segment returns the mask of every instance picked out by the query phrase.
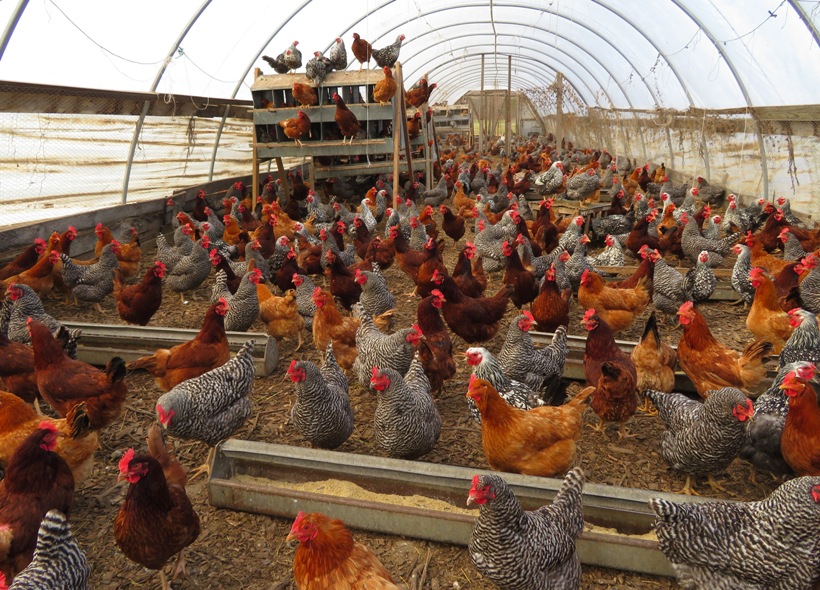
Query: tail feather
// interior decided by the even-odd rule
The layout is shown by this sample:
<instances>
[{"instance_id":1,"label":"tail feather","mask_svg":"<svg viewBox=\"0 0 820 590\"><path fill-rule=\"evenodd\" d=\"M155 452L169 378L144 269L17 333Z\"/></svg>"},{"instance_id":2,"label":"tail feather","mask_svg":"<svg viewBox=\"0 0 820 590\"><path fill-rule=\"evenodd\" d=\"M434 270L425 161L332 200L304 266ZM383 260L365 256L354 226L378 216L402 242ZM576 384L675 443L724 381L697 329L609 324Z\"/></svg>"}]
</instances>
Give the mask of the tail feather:
<instances>
[{"instance_id":1,"label":"tail feather","mask_svg":"<svg viewBox=\"0 0 820 590\"><path fill-rule=\"evenodd\" d=\"M568 534L576 538L583 530L584 522L582 503L582 499L585 477L583 470L579 467L575 467L567 473L563 482L553 501L550 512L557 517L566 528Z\"/></svg>"},{"instance_id":2,"label":"tail feather","mask_svg":"<svg viewBox=\"0 0 820 590\"><path fill-rule=\"evenodd\" d=\"M147 437L148 451L150 455L158 461L161 465L167 481L169 485L180 487L184 489L187 483L187 475L184 469L176 458L169 451L165 443L160 427L155 422L149 429Z\"/></svg>"},{"instance_id":3,"label":"tail feather","mask_svg":"<svg viewBox=\"0 0 820 590\"><path fill-rule=\"evenodd\" d=\"M109 377L112 385L122 380L126 376L127 368L126 364L122 358L117 356L110 359L106 366L105 371Z\"/></svg>"},{"instance_id":4,"label":"tail feather","mask_svg":"<svg viewBox=\"0 0 820 590\"><path fill-rule=\"evenodd\" d=\"M146 371L155 376L164 372L164 367L170 352L166 349L160 349L155 354L137 359L126 364L126 368L128 371L139 370L141 369Z\"/></svg>"},{"instance_id":5,"label":"tail feather","mask_svg":"<svg viewBox=\"0 0 820 590\"><path fill-rule=\"evenodd\" d=\"M86 403L83 402L72 407L68 412L66 416L66 420L71 429L71 436L74 440L80 438L82 435L92 431L91 423L87 413Z\"/></svg>"},{"instance_id":6,"label":"tail feather","mask_svg":"<svg viewBox=\"0 0 820 590\"><path fill-rule=\"evenodd\" d=\"M660 351L660 346L661 342L654 310L650 315L648 319L643 333L641 338L641 342L647 341L647 336L651 333L655 343L655 348Z\"/></svg>"},{"instance_id":7,"label":"tail feather","mask_svg":"<svg viewBox=\"0 0 820 590\"><path fill-rule=\"evenodd\" d=\"M752 342L744 348L742 356L749 361L757 360L762 362L765 358L773 350L773 343L766 341L757 340Z\"/></svg>"},{"instance_id":8,"label":"tail feather","mask_svg":"<svg viewBox=\"0 0 820 590\"><path fill-rule=\"evenodd\" d=\"M576 407L581 406L586 403L588 399L592 394L596 388L592 386L586 388L579 393L570 400L566 405Z\"/></svg>"}]
</instances>

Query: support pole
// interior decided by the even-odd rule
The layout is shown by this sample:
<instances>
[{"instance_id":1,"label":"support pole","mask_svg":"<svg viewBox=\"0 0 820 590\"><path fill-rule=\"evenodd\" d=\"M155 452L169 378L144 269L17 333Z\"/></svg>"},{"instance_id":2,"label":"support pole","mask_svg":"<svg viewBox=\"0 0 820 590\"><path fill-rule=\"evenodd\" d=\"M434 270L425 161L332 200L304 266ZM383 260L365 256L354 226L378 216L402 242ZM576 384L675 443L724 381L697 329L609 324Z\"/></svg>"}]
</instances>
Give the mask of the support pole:
<instances>
[{"instance_id":1,"label":"support pole","mask_svg":"<svg viewBox=\"0 0 820 590\"><path fill-rule=\"evenodd\" d=\"M511 136L511 74L512 76L511 65L512 56L508 55L508 73L505 118L505 148L508 158L512 159Z\"/></svg>"},{"instance_id":2,"label":"support pole","mask_svg":"<svg viewBox=\"0 0 820 590\"><path fill-rule=\"evenodd\" d=\"M483 154L485 149L484 142L484 129L483 127L486 114L485 107L485 87L484 83L485 77L485 55L481 54L481 73L480 88L478 124L479 131L478 140L478 149L480 154Z\"/></svg>"},{"instance_id":3,"label":"support pole","mask_svg":"<svg viewBox=\"0 0 820 590\"><path fill-rule=\"evenodd\" d=\"M407 116L405 92L403 82L403 76L400 62L396 62L397 77L399 81L398 86L399 102L399 106L401 114L400 121L400 131L404 140L405 146L405 156L407 161L408 173L412 183L414 176L413 170L412 157L409 134L407 126Z\"/></svg>"},{"instance_id":4,"label":"support pole","mask_svg":"<svg viewBox=\"0 0 820 590\"><path fill-rule=\"evenodd\" d=\"M399 101L403 99L403 91L398 90L393 99L394 112L393 133L393 208L397 210L399 181L399 167L401 132L401 127L403 123L401 119L401 110ZM403 89L403 82L400 62L396 63L394 76L396 79L398 89Z\"/></svg>"},{"instance_id":5,"label":"support pole","mask_svg":"<svg viewBox=\"0 0 820 590\"><path fill-rule=\"evenodd\" d=\"M563 138L563 76L561 72L557 72L555 83L556 89L556 145L559 149Z\"/></svg>"},{"instance_id":6,"label":"support pole","mask_svg":"<svg viewBox=\"0 0 820 590\"><path fill-rule=\"evenodd\" d=\"M290 199L291 195L290 186L286 175L281 157L277 157L275 158L277 166L279 179L287 197Z\"/></svg>"}]
</instances>

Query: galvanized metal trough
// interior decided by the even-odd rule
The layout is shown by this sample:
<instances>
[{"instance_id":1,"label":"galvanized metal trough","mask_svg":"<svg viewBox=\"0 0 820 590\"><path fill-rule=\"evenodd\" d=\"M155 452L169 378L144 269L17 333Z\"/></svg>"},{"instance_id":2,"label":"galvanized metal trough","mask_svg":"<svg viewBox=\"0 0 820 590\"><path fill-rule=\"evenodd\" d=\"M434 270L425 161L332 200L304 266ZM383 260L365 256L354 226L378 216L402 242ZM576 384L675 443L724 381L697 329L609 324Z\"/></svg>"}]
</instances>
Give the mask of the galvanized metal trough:
<instances>
[{"instance_id":1,"label":"galvanized metal trough","mask_svg":"<svg viewBox=\"0 0 820 590\"><path fill-rule=\"evenodd\" d=\"M341 519L354 528L451 544L467 545L476 515L455 512L464 507L473 475L484 472L477 469L230 439L217 445L209 482L209 499L214 506L292 519L300 511L319 511ZM650 497L662 497L678 501L683 497L678 495L593 484L586 484L583 497L585 521L594 527L583 532L578 542L578 551L584 564L662 576L674 576L672 569L651 533L654 517L647 504ZM531 510L550 503L563 480L502 473L525 509ZM339 480L356 484L366 491L386 495L378 500L311 492L311 484ZM402 499L415 495L439 501L433 506L405 505ZM284 485L306 484L297 491ZM702 501L695 497L686 501Z\"/></svg>"},{"instance_id":2,"label":"galvanized metal trough","mask_svg":"<svg viewBox=\"0 0 820 590\"><path fill-rule=\"evenodd\" d=\"M97 324L71 321L62 323L69 329L82 329L82 335L78 343L78 359L93 365L105 365L112 356L120 356L127 362L152 354L159 348L169 348L185 342L195 337L199 330L161 327ZM279 350L276 340L264 333L227 332L230 350L235 353L249 340L255 340L254 359L257 376L269 376L276 368L279 361Z\"/></svg>"}]
</instances>

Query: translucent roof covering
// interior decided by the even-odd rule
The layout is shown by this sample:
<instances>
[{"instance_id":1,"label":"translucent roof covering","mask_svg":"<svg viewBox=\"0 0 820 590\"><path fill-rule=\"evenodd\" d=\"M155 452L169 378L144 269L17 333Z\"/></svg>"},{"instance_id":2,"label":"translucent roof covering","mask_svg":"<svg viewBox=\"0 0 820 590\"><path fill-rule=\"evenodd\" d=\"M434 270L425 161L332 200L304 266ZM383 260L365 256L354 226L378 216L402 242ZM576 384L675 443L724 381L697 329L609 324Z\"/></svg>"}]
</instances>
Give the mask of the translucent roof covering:
<instances>
[{"instance_id":1,"label":"translucent roof covering","mask_svg":"<svg viewBox=\"0 0 820 590\"><path fill-rule=\"evenodd\" d=\"M701 107L711 109L817 103L820 62L818 2L807 0L657 0L651 3L635 0L356 0L233 1L229 0L145 0L135 3L113 3L101 0L23 0L0 2L0 19L7 24L1 45L0 79L67 86L226 98L249 98L254 67L269 71L261 55L278 55L295 39L306 60L314 50L326 51L337 35L347 43L349 60L353 31L379 48L393 42L399 33L406 35L400 57L408 83L426 73L438 86L431 101L453 103L466 92L481 88L481 55L485 55L485 88L507 88L507 56L511 56L513 90L550 86L559 71L585 107L652 109Z\"/></svg>"}]
</instances>

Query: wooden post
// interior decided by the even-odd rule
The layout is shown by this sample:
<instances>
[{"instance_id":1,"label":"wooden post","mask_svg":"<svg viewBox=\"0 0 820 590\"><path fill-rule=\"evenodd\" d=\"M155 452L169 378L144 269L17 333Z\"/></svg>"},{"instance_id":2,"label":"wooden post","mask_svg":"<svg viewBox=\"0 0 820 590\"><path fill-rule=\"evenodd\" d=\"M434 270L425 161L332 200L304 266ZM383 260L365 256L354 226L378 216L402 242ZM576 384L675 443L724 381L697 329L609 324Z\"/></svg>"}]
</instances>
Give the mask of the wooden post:
<instances>
[{"instance_id":1,"label":"wooden post","mask_svg":"<svg viewBox=\"0 0 820 590\"><path fill-rule=\"evenodd\" d=\"M430 133L428 129L428 124L426 120L428 103L425 101L421 108L425 111L422 115L423 127L423 131L424 151L425 157L424 168L426 181L428 185L428 188L432 188L431 154L431 151L429 143L429 137ZM429 122L432 124L432 114Z\"/></svg>"},{"instance_id":2,"label":"wooden post","mask_svg":"<svg viewBox=\"0 0 820 590\"><path fill-rule=\"evenodd\" d=\"M287 197L290 198L291 195L290 186L286 175L281 157L276 157L275 159L277 164L278 174L280 181Z\"/></svg>"},{"instance_id":3,"label":"wooden post","mask_svg":"<svg viewBox=\"0 0 820 590\"><path fill-rule=\"evenodd\" d=\"M399 105L401 115L400 118L400 125L401 133L405 143L405 156L407 160L407 164L410 180L412 183L414 177L412 159L412 154L410 144L409 132L407 128L407 117L405 93L403 82L403 77L401 68L401 64L397 61L396 66L398 74L399 83L398 83Z\"/></svg>"},{"instance_id":4,"label":"wooden post","mask_svg":"<svg viewBox=\"0 0 820 590\"><path fill-rule=\"evenodd\" d=\"M511 136L511 64L512 56L508 55L508 80L506 101L505 120L505 148L508 158L512 159Z\"/></svg>"},{"instance_id":5,"label":"wooden post","mask_svg":"<svg viewBox=\"0 0 820 590\"><path fill-rule=\"evenodd\" d=\"M440 164L440 155L436 129L434 121L434 116L433 116L430 123L432 132L435 149L435 153L436 159Z\"/></svg>"},{"instance_id":6,"label":"wooden post","mask_svg":"<svg viewBox=\"0 0 820 590\"><path fill-rule=\"evenodd\" d=\"M555 87L556 85L556 146L560 148L561 142L563 138L563 76L561 72L558 72L556 76Z\"/></svg>"},{"instance_id":7,"label":"wooden post","mask_svg":"<svg viewBox=\"0 0 820 590\"><path fill-rule=\"evenodd\" d=\"M397 91L393 98L394 113L393 134L393 208L397 209L398 198L399 178L400 138L400 130L403 123L401 120L401 109L399 104L402 94L399 89L403 87L403 83L400 62L395 63L395 76L397 84Z\"/></svg>"},{"instance_id":8,"label":"wooden post","mask_svg":"<svg viewBox=\"0 0 820 590\"><path fill-rule=\"evenodd\" d=\"M252 201L253 209L255 212L259 196L259 183L258 179L259 173L259 168L258 151L256 145L255 137L252 149L252 176L251 181L252 187ZM254 134L256 132L254 128Z\"/></svg>"},{"instance_id":9,"label":"wooden post","mask_svg":"<svg viewBox=\"0 0 820 590\"><path fill-rule=\"evenodd\" d=\"M485 149L484 142L484 131L483 126L486 115L485 106L485 88L484 83L485 75L485 55L481 54L481 74L480 87L479 110L479 124L478 149L480 154L483 154Z\"/></svg>"}]
</instances>

